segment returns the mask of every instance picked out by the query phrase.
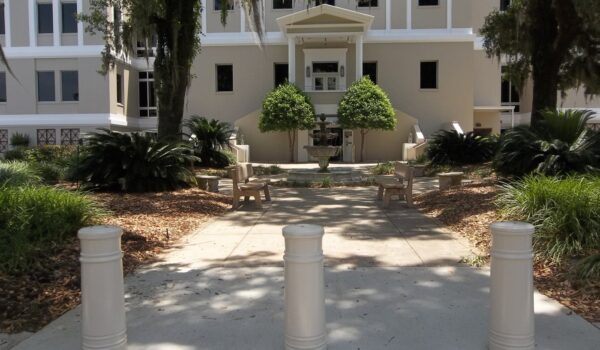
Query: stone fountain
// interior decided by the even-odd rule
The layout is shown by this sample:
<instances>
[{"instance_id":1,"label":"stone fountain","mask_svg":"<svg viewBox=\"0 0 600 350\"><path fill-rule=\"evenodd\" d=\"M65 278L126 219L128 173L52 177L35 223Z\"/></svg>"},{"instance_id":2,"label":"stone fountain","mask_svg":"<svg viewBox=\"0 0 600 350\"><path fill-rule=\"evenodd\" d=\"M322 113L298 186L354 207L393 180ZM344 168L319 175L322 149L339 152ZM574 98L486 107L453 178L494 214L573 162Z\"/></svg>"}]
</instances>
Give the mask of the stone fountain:
<instances>
[{"instance_id":1,"label":"stone fountain","mask_svg":"<svg viewBox=\"0 0 600 350\"><path fill-rule=\"evenodd\" d=\"M329 162L330 158L339 154L341 147L337 146L327 146L328 141L337 136L337 134L328 132L327 125L331 123L326 121L326 117L323 113L319 119L321 120L318 123L320 131L308 136L319 140L319 146L304 146L310 156L318 159L321 174L322 173L328 173Z\"/></svg>"}]
</instances>

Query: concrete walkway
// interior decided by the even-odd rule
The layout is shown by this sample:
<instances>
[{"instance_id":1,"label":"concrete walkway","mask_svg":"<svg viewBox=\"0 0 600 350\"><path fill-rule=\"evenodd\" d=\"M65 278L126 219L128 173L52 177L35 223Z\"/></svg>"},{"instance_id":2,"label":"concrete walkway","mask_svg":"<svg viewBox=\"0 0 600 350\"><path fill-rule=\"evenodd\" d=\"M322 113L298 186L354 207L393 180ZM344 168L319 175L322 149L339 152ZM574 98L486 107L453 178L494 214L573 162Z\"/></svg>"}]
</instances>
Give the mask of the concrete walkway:
<instances>
[{"instance_id":1,"label":"concrete walkway","mask_svg":"<svg viewBox=\"0 0 600 350\"><path fill-rule=\"evenodd\" d=\"M388 211L375 202L375 187L366 188L306 189L273 189L273 202L256 211L251 205L241 211L230 213L208 224L165 255L163 261L143 269L127 279L128 332L130 349L274 350L283 348L283 278L282 259L283 249L282 226L295 223L312 223L325 225L324 251L326 258L326 295L330 350L361 349L365 350L390 349L431 350L440 349L473 350L486 348L489 287L489 271L460 265L461 258L471 254L468 243L438 223L396 201ZM536 293L536 335L538 349L595 349L600 342L600 330L548 298ZM79 349L80 309L70 312L21 344L16 349Z\"/></svg>"}]
</instances>

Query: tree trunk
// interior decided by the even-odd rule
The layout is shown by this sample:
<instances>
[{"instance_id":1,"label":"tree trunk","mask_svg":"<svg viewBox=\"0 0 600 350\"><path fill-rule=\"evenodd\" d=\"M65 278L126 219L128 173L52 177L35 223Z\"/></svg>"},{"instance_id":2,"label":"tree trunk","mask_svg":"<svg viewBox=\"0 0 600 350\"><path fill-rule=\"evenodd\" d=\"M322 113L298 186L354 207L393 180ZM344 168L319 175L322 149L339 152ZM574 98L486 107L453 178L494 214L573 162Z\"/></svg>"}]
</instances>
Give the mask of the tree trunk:
<instances>
[{"instance_id":1,"label":"tree trunk","mask_svg":"<svg viewBox=\"0 0 600 350\"><path fill-rule=\"evenodd\" d=\"M360 130L361 138L360 157L359 163L360 162L361 164L364 160L365 156L365 137L368 132L368 130L362 129Z\"/></svg>"},{"instance_id":2,"label":"tree trunk","mask_svg":"<svg viewBox=\"0 0 600 350\"><path fill-rule=\"evenodd\" d=\"M295 130L289 130L288 132L289 150L290 154L289 155L290 162L293 163L295 162L294 152L295 150L295 141L296 139L295 134Z\"/></svg>"}]
</instances>

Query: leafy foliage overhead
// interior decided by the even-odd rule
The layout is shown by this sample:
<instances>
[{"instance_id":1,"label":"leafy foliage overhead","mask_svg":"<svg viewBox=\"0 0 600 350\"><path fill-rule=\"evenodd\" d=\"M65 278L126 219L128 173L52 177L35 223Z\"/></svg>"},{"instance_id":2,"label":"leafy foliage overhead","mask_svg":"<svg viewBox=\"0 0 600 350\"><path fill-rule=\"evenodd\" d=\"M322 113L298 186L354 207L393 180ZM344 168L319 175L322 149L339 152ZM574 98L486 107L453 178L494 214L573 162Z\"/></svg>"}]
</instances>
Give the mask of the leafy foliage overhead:
<instances>
[{"instance_id":1,"label":"leafy foliage overhead","mask_svg":"<svg viewBox=\"0 0 600 350\"><path fill-rule=\"evenodd\" d=\"M196 154L201 160L201 164L208 166L223 167L229 165L229 160L226 154L223 153L224 150L231 149L230 139L234 131L229 123L219 121L214 119L210 120L206 118L197 116L193 116L184 124L190 130L190 139Z\"/></svg>"},{"instance_id":2,"label":"leafy foliage overhead","mask_svg":"<svg viewBox=\"0 0 600 350\"><path fill-rule=\"evenodd\" d=\"M600 132L594 131L586 127L587 122L591 117L592 113L588 111L576 110L559 111L554 110L542 112L543 119L536 128L521 126L510 130L502 137L500 147L494 163L495 168L501 173L509 175L521 176L533 172L537 172L550 175L563 175L571 173L583 173L597 171L600 167Z\"/></svg>"},{"instance_id":3,"label":"leafy foliage overhead","mask_svg":"<svg viewBox=\"0 0 600 350\"><path fill-rule=\"evenodd\" d=\"M432 136L428 144L427 155L431 163L439 165L459 165L483 163L492 159L497 147L497 138L493 137L484 137L476 135L472 132L461 134L455 131L450 131L442 130Z\"/></svg>"},{"instance_id":4,"label":"leafy foliage overhead","mask_svg":"<svg viewBox=\"0 0 600 350\"><path fill-rule=\"evenodd\" d=\"M149 135L131 134L123 134L104 129L100 132L90 134L85 150L86 154L80 165L79 173L85 183L94 187L131 192L160 191L176 189L193 180L193 174L188 166L199 160L193 153L192 148L184 144L179 144L159 142Z\"/></svg>"}]
</instances>

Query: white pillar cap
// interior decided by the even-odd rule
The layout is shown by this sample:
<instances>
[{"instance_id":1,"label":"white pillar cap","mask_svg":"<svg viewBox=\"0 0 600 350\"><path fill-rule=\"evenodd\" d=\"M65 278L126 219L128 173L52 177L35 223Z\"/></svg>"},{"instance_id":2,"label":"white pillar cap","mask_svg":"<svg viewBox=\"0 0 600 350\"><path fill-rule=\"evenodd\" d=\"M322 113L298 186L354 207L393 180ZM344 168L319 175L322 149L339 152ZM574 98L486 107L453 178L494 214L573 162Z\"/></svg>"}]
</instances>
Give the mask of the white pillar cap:
<instances>
[{"instance_id":1,"label":"white pillar cap","mask_svg":"<svg viewBox=\"0 0 600 350\"><path fill-rule=\"evenodd\" d=\"M97 225L99 226L84 227L78 231L78 238L82 240L100 240L120 237L124 231L120 227L111 225Z\"/></svg>"},{"instance_id":2,"label":"white pillar cap","mask_svg":"<svg viewBox=\"0 0 600 350\"><path fill-rule=\"evenodd\" d=\"M496 222L491 225L491 229L494 234L505 235L530 235L534 233L535 227L531 224L523 222L511 221L506 221L502 222Z\"/></svg>"},{"instance_id":3,"label":"white pillar cap","mask_svg":"<svg viewBox=\"0 0 600 350\"><path fill-rule=\"evenodd\" d=\"M324 229L321 225L302 224L297 225L290 225L283 228L283 236L287 238L318 238L324 236Z\"/></svg>"}]
</instances>

